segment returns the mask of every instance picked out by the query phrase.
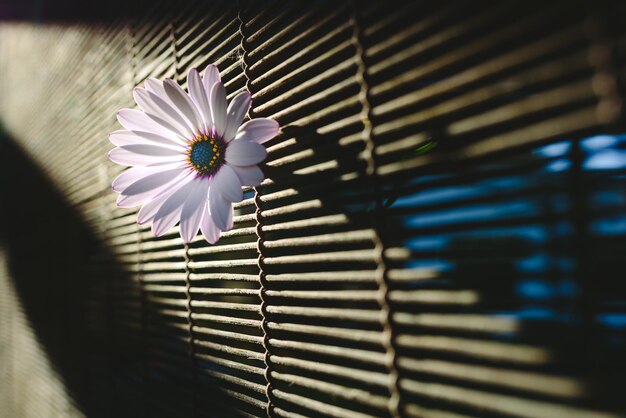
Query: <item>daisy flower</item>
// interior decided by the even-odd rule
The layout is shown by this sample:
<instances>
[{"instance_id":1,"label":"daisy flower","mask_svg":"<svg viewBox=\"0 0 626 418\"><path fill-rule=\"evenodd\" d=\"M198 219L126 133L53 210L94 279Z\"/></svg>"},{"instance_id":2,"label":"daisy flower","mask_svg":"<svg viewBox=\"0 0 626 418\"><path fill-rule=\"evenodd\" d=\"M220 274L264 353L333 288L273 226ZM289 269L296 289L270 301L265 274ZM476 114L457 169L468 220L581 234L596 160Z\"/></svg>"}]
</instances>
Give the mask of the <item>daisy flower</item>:
<instances>
[{"instance_id":1,"label":"daisy flower","mask_svg":"<svg viewBox=\"0 0 626 418\"><path fill-rule=\"evenodd\" d=\"M276 136L279 130L279 124L272 119L258 118L242 123L251 105L251 95L248 91L239 92L228 105L225 88L215 65L208 65L202 77L196 68L190 70L188 76L189 94L171 79L159 80L150 77L145 83L145 88L134 88L133 95L139 109L121 109L116 118L125 129L112 132L108 138L116 146L108 155L113 162L130 168L118 176L112 183L113 190L118 193L117 206L127 208L141 206L137 220L139 224L152 223L152 234L159 237L180 222L180 235L185 243L189 243L200 231L209 243L216 243L221 233L233 227L233 204L243 199L242 186L258 186L265 177L258 166L266 157L267 153L263 143Z\"/></svg>"}]
</instances>

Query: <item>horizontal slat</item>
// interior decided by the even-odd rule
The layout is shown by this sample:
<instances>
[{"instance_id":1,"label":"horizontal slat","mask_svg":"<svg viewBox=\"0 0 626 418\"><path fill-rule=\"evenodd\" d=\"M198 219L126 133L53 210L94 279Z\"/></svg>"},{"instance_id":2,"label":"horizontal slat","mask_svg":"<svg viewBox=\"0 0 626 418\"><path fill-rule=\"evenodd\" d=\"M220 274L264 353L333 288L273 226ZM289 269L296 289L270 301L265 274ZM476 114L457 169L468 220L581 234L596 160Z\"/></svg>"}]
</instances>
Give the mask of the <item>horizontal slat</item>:
<instances>
[{"instance_id":1,"label":"horizontal slat","mask_svg":"<svg viewBox=\"0 0 626 418\"><path fill-rule=\"evenodd\" d=\"M286 374L276 372L272 372L272 377L277 381L286 383L290 386L294 385L321 392L337 398L343 398L350 401L357 402L368 407L383 409L387 408L387 400L383 397L367 391L350 387L335 384L298 375Z\"/></svg>"},{"instance_id":2,"label":"horizontal slat","mask_svg":"<svg viewBox=\"0 0 626 418\"><path fill-rule=\"evenodd\" d=\"M322 364L322 363L299 359L288 357L277 356L273 355L272 360L273 364L293 368L304 371L331 376L340 377L357 381L366 386L378 386L385 387L388 382L387 376L380 373L335 365Z\"/></svg>"},{"instance_id":3,"label":"horizontal slat","mask_svg":"<svg viewBox=\"0 0 626 418\"><path fill-rule=\"evenodd\" d=\"M536 347L523 344L505 343L500 342L475 340L443 336L421 335L417 336L407 335L401 335L397 337L397 342L400 347L446 352L462 355L474 358L484 359L496 361L504 361L513 363L541 365L548 364L555 359L549 349L540 347Z\"/></svg>"},{"instance_id":4,"label":"horizontal slat","mask_svg":"<svg viewBox=\"0 0 626 418\"><path fill-rule=\"evenodd\" d=\"M276 398L290 402L294 404L325 415L335 417L341 417L348 416L358 418L371 418L376 416L360 413L350 410L314 400L309 398L278 390L274 390L273 394Z\"/></svg>"},{"instance_id":5,"label":"horizontal slat","mask_svg":"<svg viewBox=\"0 0 626 418\"><path fill-rule=\"evenodd\" d=\"M583 397L588 390L579 380L570 378L502 369L490 367L466 365L458 363L434 360L420 360L402 357L398 360L399 366L409 371L436 375L463 380L471 381L496 386L522 390L537 393L544 396L553 396L571 398Z\"/></svg>"},{"instance_id":6,"label":"horizontal slat","mask_svg":"<svg viewBox=\"0 0 626 418\"><path fill-rule=\"evenodd\" d=\"M331 337L341 340L361 342L364 343L382 345L383 337L379 332L348 328L325 327L321 326L300 324L292 323L282 323L269 322L268 325L271 330L287 332L298 334L303 336L312 335L319 337Z\"/></svg>"},{"instance_id":7,"label":"horizontal slat","mask_svg":"<svg viewBox=\"0 0 626 418\"><path fill-rule=\"evenodd\" d=\"M443 401L453 402L474 408L478 411L486 411L520 417L552 417L559 418L563 417L600 418L617 418L614 414L592 411L545 402L508 396L445 385L432 383L426 385L421 382L409 380L402 380L401 384L403 388L411 393Z\"/></svg>"}]
</instances>

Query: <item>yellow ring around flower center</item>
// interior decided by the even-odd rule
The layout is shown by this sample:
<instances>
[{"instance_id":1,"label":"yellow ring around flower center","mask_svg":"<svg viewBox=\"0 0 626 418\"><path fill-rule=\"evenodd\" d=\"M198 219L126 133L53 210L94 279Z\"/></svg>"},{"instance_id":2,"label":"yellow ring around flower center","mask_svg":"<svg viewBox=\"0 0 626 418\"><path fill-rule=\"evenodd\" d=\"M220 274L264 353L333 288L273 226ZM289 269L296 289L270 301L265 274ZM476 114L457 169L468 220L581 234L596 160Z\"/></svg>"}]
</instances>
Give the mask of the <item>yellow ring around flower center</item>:
<instances>
[{"instance_id":1,"label":"yellow ring around flower center","mask_svg":"<svg viewBox=\"0 0 626 418\"><path fill-rule=\"evenodd\" d=\"M197 171L200 175L207 175L214 174L223 163L224 151L224 145L218 140L205 134L199 135L190 143L187 158L187 160L191 167Z\"/></svg>"}]
</instances>

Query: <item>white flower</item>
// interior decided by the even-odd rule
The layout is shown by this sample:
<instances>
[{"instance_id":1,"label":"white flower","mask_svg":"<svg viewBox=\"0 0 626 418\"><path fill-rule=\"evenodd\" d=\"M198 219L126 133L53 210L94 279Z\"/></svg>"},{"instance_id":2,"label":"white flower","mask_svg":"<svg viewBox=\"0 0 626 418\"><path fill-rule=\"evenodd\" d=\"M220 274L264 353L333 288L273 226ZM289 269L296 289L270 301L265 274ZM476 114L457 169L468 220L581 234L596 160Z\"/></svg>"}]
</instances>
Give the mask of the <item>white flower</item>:
<instances>
[{"instance_id":1,"label":"white flower","mask_svg":"<svg viewBox=\"0 0 626 418\"><path fill-rule=\"evenodd\" d=\"M112 189L119 194L116 205L127 208L142 205L136 222L142 224L151 222L153 235L161 236L180 221L180 233L184 242L189 243L200 230L208 242L214 243L219 239L220 233L233 227L233 203L243 200L242 186L258 186L265 176L257 165L265 159L267 152L262 144L277 135L280 126L276 121L264 118L254 119L241 124L251 105L250 92L240 92L227 106L226 92L216 66L208 65L202 78L196 69L191 69L188 75L189 94L171 79L159 80L150 77L145 83L145 88L134 88L133 95L140 109L122 109L117 114L117 119L126 130L111 132L109 139L116 147L108 155L114 163L130 167L112 182Z\"/></svg>"}]
</instances>

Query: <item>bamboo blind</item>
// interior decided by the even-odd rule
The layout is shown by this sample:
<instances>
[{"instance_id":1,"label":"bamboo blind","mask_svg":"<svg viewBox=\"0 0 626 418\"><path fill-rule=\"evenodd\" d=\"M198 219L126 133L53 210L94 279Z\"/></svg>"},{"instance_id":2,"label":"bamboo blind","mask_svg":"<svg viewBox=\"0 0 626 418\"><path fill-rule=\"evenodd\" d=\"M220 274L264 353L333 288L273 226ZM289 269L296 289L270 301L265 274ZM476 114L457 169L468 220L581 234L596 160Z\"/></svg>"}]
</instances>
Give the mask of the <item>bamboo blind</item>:
<instances>
[{"instance_id":1,"label":"bamboo blind","mask_svg":"<svg viewBox=\"0 0 626 418\"><path fill-rule=\"evenodd\" d=\"M0 28L0 119L6 132L2 141L2 246L0 342L0 416L209 417L251 416L412 417L617 417L626 412L622 391L626 378L624 327L605 320L624 317L625 211L624 165L594 170L596 155L622 152L626 141L620 134L626 70L626 9L619 3L552 2L530 6L522 2L332 2L148 2L134 5L100 21L4 22ZM185 86L187 70L216 62L231 98L244 88L253 94L252 116L276 118L283 131L268 144L267 179L236 205L234 228L212 246L200 238L184 246L176 228L160 239L135 223L136 210L117 209L109 183L121 170L106 159L108 133L116 128L115 111L133 106L131 90L148 77L171 77ZM21 346L14 337L28 330Z\"/></svg>"}]
</instances>

